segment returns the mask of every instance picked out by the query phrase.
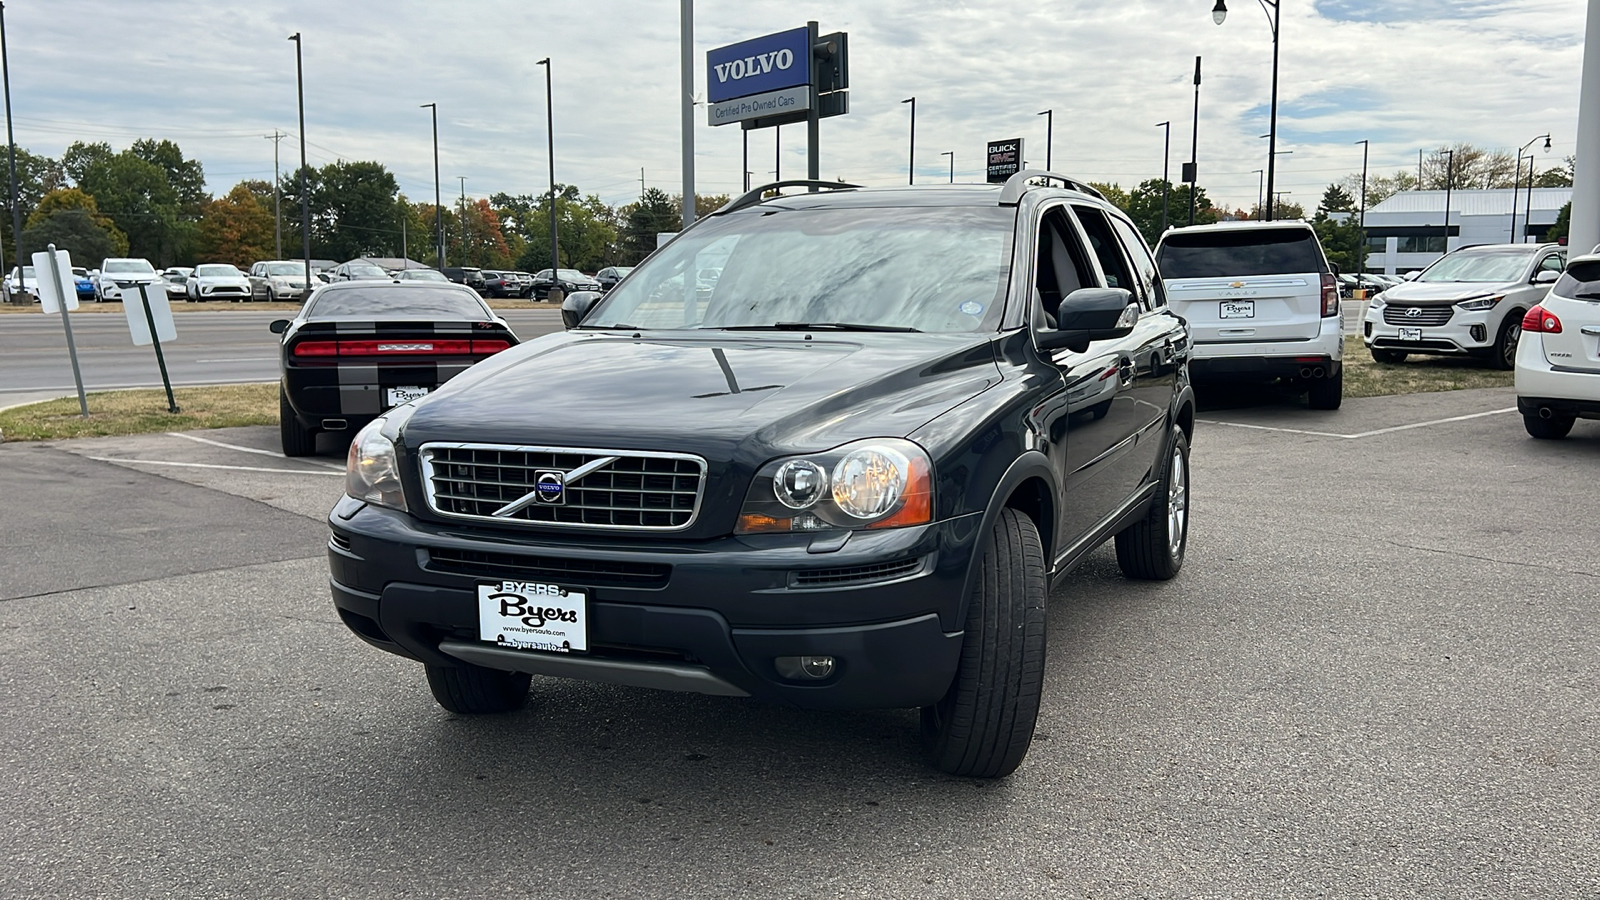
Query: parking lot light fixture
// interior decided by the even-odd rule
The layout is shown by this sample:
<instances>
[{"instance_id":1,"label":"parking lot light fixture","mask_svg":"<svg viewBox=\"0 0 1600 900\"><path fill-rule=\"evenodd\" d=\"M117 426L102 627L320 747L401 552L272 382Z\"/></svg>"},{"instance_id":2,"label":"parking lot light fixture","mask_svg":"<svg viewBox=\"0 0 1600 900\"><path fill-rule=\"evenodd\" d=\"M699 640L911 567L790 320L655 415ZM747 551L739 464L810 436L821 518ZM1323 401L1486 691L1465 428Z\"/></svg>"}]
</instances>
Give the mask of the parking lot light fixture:
<instances>
[{"instance_id":1,"label":"parking lot light fixture","mask_svg":"<svg viewBox=\"0 0 1600 900\"><path fill-rule=\"evenodd\" d=\"M305 284L308 291L312 288L309 224L309 202L306 179L306 144L304 118L303 62L301 32L296 32L288 38L296 44L296 56L299 135L301 162L299 177L299 187L302 209L302 242Z\"/></svg>"},{"instance_id":2,"label":"parking lot light fixture","mask_svg":"<svg viewBox=\"0 0 1600 900\"><path fill-rule=\"evenodd\" d=\"M1520 187L1520 167L1524 152L1532 145L1543 138L1544 150L1548 153L1551 148L1550 134L1546 133L1530 140L1520 148L1516 156L1516 163L1512 196L1513 202L1510 227L1510 240L1513 244L1522 242L1515 233L1517 218L1518 194ZM1531 198L1532 168L1530 164L1530 173L1529 180L1530 188L1528 213L1531 214ZM1531 153L1528 158L1532 158Z\"/></svg>"},{"instance_id":3,"label":"parking lot light fixture","mask_svg":"<svg viewBox=\"0 0 1600 900\"><path fill-rule=\"evenodd\" d=\"M1047 116L1047 152L1046 171L1052 170L1053 121L1053 109L1047 109L1036 114Z\"/></svg>"},{"instance_id":4,"label":"parking lot light fixture","mask_svg":"<svg viewBox=\"0 0 1600 900\"><path fill-rule=\"evenodd\" d=\"M442 269L445 264L445 249L442 219L442 198L440 182L438 146L437 115L437 104L433 103L421 104L418 108L428 108L432 109L433 135L433 152L435 176L436 194L436 265Z\"/></svg>"},{"instance_id":5,"label":"parking lot light fixture","mask_svg":"<svg viewBox=\"0 0 1600 900\"><path fill-rule=\"evenodd\" d=\"M1274 196L1278 98L1281 10L1281 0L1258 0L1267 16L1272 37L1273 49L1269 135L1269 156L1267 167L1265 196L1267 205L1265 219L1270 221L1273 217L1272 213ZM1224 0L1217 0L1212 12L1213 22L1220 26L1226 20L1227 10Z\"/></svg>"},{"instance_id":6,"label":"parking lot light fixture","mask_svg":"<svg viewBox=\"0 0 1600 900\"><path fill-rule=\"evenodd\" d=\"M1171 124L1170 120L1162 123L1158 123L1155 127L1163 127L1165 131L1165 136L1163 160L1163 200L1161 233L1165 233L1168 228L1170 193L1170 144Z\"/></svg>"},{"instance_id":7,"label":"parking lot light fixture","mask_svg":"<svg viewBox=\"0 0 1600 900\"><path fill-rule=\"evenodd\" d=\"M908 184L914 184L915 131L915 121L916 99L914 96L901 101L904 104L910 104L911 108L910 117L909 147L908 162Z\"/></svg>"},{"instance_id":8,"label":"parking lot light fixture","mask_svg":"<svg viewBox=\"0 0 1600 900\"><path fill-rule=\"evenodd\" d=\"M950 166L949 183L953 184L954 155L953 151L946 151L939 154L942 156L946 156L950 157Z\"/></svg>"},{"instance_id":9,"label":"parking lot light fixture","mask_svg":"<svg viewBox=\"0 0 1600 900\"><path fill-rule=\"evenodd\" d=\"M554 164L553 137L553 104L552 67L550 58L541 59L537 64L545 67L547 79L547 126L550 192L549 201L550 209L551 251L551 267L553 271L559 268L559 250L556 203L557 203ZM692 207L694 201L692 197L684 201Z\"/></svg>"},{"instance_id":10,"label":"parking lot light fixture","mask_svg":"<svg viewBox=\"0 0 1600 900\"><path fill-rule=\"evenodd\" d=\"M16 254L16 263L19 273L24 262L21 237L22 227L20 209L17 196L16 149L13 130L9 84L9 68L4 19L4 3L0 1L0 72L3 72L4 86L4 96L9 154L9 203L12 213Z\"/></svg>"},{"instance_id":11,"label":"parking lot light fixture","mask_svg":"<svg viewBox=\"0 0 1600 900\"><path fill-rule=\"evenodd\" d=\"M1366 261L1368 251L1367 238L1364 222L1366 201L1366 189L1368 166L1369 140L1365 139L1353 143L1363 145L1363 160L1359 206L1359 226L1361 233L1361 241L1359 256L1360 269L1357 274L1359 284L1364 277Z\"/></svg>"}]
</instances>

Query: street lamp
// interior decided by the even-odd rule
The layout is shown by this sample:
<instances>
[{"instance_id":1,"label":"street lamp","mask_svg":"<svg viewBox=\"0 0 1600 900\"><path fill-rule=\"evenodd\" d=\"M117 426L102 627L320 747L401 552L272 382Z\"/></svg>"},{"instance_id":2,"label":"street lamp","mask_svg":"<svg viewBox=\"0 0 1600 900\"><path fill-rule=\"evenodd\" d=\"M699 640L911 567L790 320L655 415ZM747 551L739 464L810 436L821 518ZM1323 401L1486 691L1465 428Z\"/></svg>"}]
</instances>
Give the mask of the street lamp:
<instances>
[{"instance_id":1,"label":"street lamp","mask_svg":"<svg viewBox=\"0 0 1600 900\"><path fill-rule=\"evenodd\" d=\"M1170 120L1162 123L1158 123L1155 127L1165 127L1165 138L1163 160L1163 205L1161 233L1165 233L1168 227L1168 218L1170 194L1170 139L1171 125Z\"/></svg>"},{"instance_id":2,"label":"street lamp","mask_svg":"<svg viewBox=\"0 0 1600 900\"><path fill-rule=\"evenodd\" d=\"M916 98L913 96L900 102L911 104L909 149L908 162L908 184L914 184L915 125Z\"/></svg>"},{"instance_id":3,"label":"street lamp","mask_svg":"<svg viewBox=\"0 0 1600 900\"><path fill-rule=\"evenodd\" d=\"M1275 156L1277 125L1281 0L1258 0L1267 15L1273 42L1269 154L1266 178L1266 219L1271 221L1275 178ZM1212 12L1213 22L1220 26L1225 21L1228 11L1224 0L1217 0Z\"/></svg>"},{"instance_id":4,"label":"street lamp","mask_svg":"<svg viewBox=\"0 0 1600 900\"><path fill-rule=\"evenodd\" d=\"M1448 239L1449 235L1449 219L1451 208L1451 193L1453 186L1453 150L1444 150L1440 152L1447 156L1446 194L1444 210L1444 252L1449 253Z\"/></svg>"},{"instance_id":5,"label":"street lamp","mask_svg":"<svg viewBox=\"0 0 1600 900\"><path fill-rule=\"evenodd\" d=\"M953 184L954 155L952 151L940 152L940 156L946 156L950 157L950 168L949 183Z\"/></svg>"},{"instance_id":6,"label":"street lamp","mask_svg":"<svg viewBox=\"0 0 1600 900\"><path fill-rule=\"evenodd\" d=\"M1257 220L1260 220L1264 210L1264 179L1265 169L1258 169L1251 172L1258 174L1258 202L1253 214Z\"/></svg>"},{"instance_id":7,"label":"street lamp","mask_svg":"<svg viewBox=\"0 0 1600 900\"><path fill-rule=\"evenodd\" d=\"M552 252L551 261L552 273L559 268L559 248L557 227L556 196L556 186L554 168L553 133L553 102L552 69L550 57L540 60L537 64L545 67L547 76L547 131L549 162L551 247ZM694 197L687 197L684 202L692 208L694 201Z\"/></svg>"},{"instance_id":8,"label":"street lamp","mask_svg":"<svg viewBox=\"0 0 1600 900\"><path fill-rule=\"evenodd\" d=\"M299 176L299 187L302 209L302 237L305 287L308 292L312 289L310 259L309 200L306 181L306 140L304 134L304 103L302 50L301 33L297 32L287 39L296 43L297 85L301 165Z\"/></svg>"},{"instance_id":9,"label":"street lamp","mask_svg":"<svg viewBox=\"0 0 1600 900\"><path fill-rule=\"evenodd\" d=\"M1513 194L1513 206L1510 226L1512 243L1520 243L1515 233L1517 215L1518 193L1520 186L1520 165L1523 158L1522 154L1533 144L1541 139L1545 141L1543 149L1547 152L1551 149L1550 135L1546 133L1531 140L1520 147L1516 157L1516 173L1514 177ZM1530 165L1530 189L1532 181L1532 169ZM1531 214L1531 189L1530 192L1530 207L1527 213Z\"/></svg>"},{"instance_id":10,"label":"street lamp","mask_svg":"<svg viewBox=\"0 0 1600 900\"><path fill-rule=\"evenodd\" d=\"M1043 115L1047 116L1047 154L1046 171L1052 170L1053 121L1053 109L1038 112L1037 115Z\"/></svg>"},{"instance_id":11,"label":"street lamp","mask_svg":"<svg viewBox=\"0 0 1600 900\"><path fill-rule=\"evenodd\" d=\"M24 265L21 237L22 225L17 195L16 152L13 131L9 84L9 69L4 20L4 3L0 1L0 71L3 71L5 108L9 151L9 201L12 213L16 254L16 264L19 268ZM21 284L19 275L19 290Z\"/></svg>"},{"instance_id":12,"label":"street lamp","mask_svg":"<svg viewBox=\"0 0 1600 900\"><path fill-rule=\"evenodd\" d=\"M1368 166L1369 140L1364 139L1353 143L1363 145L1363 161L1359 207L1359 226L1362 240L1358 257L1360 265L1360 270L1357 274L1358 284L1364 288L1363 282L1364 278L1366 257L1368 251L1367 236L1364 223L1366 200L1366 185Z\"/></svg>"},{"instance_id":13,"label":"street lamp","mask_svg":"<svg viewBox=\"0 0 1600 900\"><path fill-rule=\"evenodd\" d=\"M442 269L445 261L444 254L444 237L442 221L442 198L440 184L437 125L437 108L436 103L426 103L418 107L432 109L433 131L433 149L436 191L436 265Z\"/></svg>"}]
</instances>

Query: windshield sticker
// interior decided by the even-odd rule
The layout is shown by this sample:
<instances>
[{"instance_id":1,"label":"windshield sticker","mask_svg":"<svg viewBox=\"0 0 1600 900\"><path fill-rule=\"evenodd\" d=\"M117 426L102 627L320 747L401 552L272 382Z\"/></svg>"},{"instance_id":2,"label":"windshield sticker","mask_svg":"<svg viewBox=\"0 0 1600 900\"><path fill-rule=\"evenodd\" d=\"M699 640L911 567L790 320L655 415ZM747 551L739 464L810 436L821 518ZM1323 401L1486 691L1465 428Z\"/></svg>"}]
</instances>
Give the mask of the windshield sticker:
<instances>
[{"instance_id":1,"label":"windshield sticker","mask_svg":"<svg viewBox=\"0 0 1600 900\"><path fill-rule=\"evenodd\" d=\"M983 312L984 305L976 301L966 301L959 306L959 311L964 314L971 316L976 316Z\"/></svg>"}]
</instances>

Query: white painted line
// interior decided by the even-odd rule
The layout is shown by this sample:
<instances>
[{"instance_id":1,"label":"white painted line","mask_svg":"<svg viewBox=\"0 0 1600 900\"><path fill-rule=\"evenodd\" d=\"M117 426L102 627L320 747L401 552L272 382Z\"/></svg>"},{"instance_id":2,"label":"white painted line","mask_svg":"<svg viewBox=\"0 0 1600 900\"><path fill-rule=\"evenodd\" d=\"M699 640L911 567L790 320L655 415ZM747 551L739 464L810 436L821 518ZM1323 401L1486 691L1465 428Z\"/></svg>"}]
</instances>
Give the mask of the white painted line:
<instances>
[{"instance_id":1,"label":"white painted line","mask_svg":"<svg viewBox=\"0 0 1600 900\"><path fill-rule=\"evenodd\" d=\"M1201 424L1225 426L1290 434L1352 440L1409 430L1503 414L1517 411L1516 406L1490 411L1383 428L1354 434L1342 434L1213 420L1196 420Z\"/></svg>"},{"instance_id":2,"label":"white painted line","mask_svg":"<svg viewBox=\"0 0 1600 900\"><path fill-rule=\"evenodd\" d=\"M170 432L166 435L222 448L243 452L268 456L278 459L291 459L282 454L274 451L231 444L183 433L176 433ZM337 470L341 472L346 471L344 466L314 460L296 459L306 464Z\"/></svg>"},{"instance_id":3,"label":"white painted line","mask_svg":"<svg viewBox=\"0 0 1600 900\"><path fill-rule=\"evenodd\" d=\"M157 465L225 470L263 472L304 475L342 477L344 473L339 472L299 470L197 463L119 458L93 457L85 457L95 461L114 463L123 463Z\"/></svg>"}]
</instances>

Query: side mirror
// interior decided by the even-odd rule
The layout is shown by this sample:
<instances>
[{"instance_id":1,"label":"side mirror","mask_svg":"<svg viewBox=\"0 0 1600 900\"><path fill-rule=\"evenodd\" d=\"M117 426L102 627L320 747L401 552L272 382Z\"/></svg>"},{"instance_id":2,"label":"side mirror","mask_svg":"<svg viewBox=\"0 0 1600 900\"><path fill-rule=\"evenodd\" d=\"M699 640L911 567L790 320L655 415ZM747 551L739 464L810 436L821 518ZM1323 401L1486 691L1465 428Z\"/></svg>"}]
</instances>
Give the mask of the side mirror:
<instances>
[{"instance_id":1,"label":"side mirror","mask_svg":"<svg viewBox=\"0 0 1600 900\"><path fill-rule=\"evenodd\" d=\"M1057 328L1036 332L1036 342L1041 351L1065 348L1080 352L1086 350L1090 342L1125 337L1131 333L1139 315L1139 308L1130 291L1118 288L1084 288L1074 291L1062 300L1056 314Z\"/></svg>"},{"instance_id":2,"label":"side mirror","mask_svg":"<svg viewBox=\"0 0 1600 900\"><path fill-rule=\"evenodd\" d=\"M1559 279L1560 273L1549 270L1541 270L1535 274L1532 283L1536 285L1545 284L1551 284Z\"/></svg>"},{"instance_id":3,"label":"side mirror","mask_svg":"<svg viewBox=\"0 0 1600 900\"><path fill-rule=\"evenodd\" d=\"M1339 266L1335 263L1329 263L1329 266L1333 275L1337 278L1341 273Z\"/></svg>"},{"instance_id":4,"label":"side mirror","mask_svg":"<svg viewBox=\"0 0 1600 900\"><path fill-rule=\"evenodd\" d=\"M1414 270L1401 275L1402 280L1408 282L1414 281L1421 275L1421 270Z\"/></svg>"},{"instance_id":5,"label":"side mirror","mask_svg":"<svg viewBox=\"0 0 1600 900\"><path fill-rule=\"evenodd\" d=\"M282 334L287 331L291 324L291 320L282 319L269 322L269 330L275 334Z\"/></svg>"},{"instance_id":6,"label":"side mirror","mask_svg":"<svg viewBox=\"0 0 1600 900\"><path fill-rule=\"evenodd\" d=\"M570 329L578 326L602 297L602 293L591 291L579 291L567 296L562 302L561 313L563 323L565 328Z\"/></svg>"}]
</instances>

